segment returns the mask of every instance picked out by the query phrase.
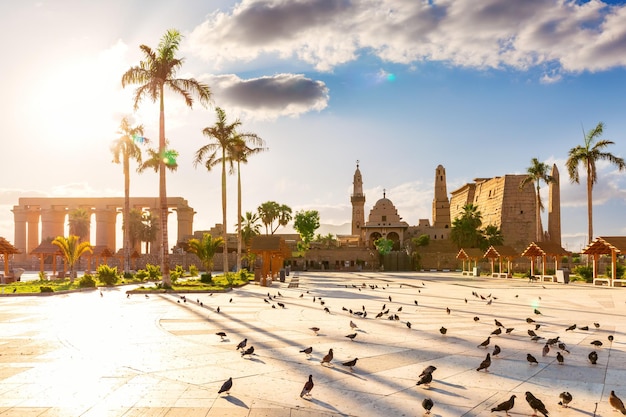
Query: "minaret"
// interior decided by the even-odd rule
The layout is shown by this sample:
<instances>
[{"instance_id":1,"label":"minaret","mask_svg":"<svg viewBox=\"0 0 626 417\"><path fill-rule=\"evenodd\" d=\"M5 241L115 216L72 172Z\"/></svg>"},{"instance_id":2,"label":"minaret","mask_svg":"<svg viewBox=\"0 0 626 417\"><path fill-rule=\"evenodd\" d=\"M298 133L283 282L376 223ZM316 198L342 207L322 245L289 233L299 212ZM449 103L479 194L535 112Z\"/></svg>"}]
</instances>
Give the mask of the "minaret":
<instances>
[{"instance_id":1,"label":"minaret","mask_svg":"<svg viewBox=\"0 0 626 417\"><path fill-rule=\"evenodd\" d=\"M351 234L360 236L361 240L364 239L362 227L365 223L364 209L365 197L363 193L363 182L361 173L359 169L359 162L357 159L357 164L353 180L353 192L351 196L352 210L352 225Z\"/></svg>"},{"instance_id":2,"label":"minaret","mask_svg":"<svg viewBox=\"0 0 626 417\"><path fill-rule=\"evenodd\" d=\"M450 209L450 203L447 195L446 178L445 168L441 165L438 165L436 169L434 189L434 196L432 206L433 228L451 228Z\"/></svg>"},{"instance_id":3,"label":"minaret","mask_svg":"<svg viewBox=\"0 0 626 417\"><path fill-rule=\"evenodd\" d=\"M561 227L560 204L560 176L556 164L554 164L550 174L553 180L549 185L549 197L548 220L548 233L550 241L561 246Z\"/></svg>"}]
</instances>

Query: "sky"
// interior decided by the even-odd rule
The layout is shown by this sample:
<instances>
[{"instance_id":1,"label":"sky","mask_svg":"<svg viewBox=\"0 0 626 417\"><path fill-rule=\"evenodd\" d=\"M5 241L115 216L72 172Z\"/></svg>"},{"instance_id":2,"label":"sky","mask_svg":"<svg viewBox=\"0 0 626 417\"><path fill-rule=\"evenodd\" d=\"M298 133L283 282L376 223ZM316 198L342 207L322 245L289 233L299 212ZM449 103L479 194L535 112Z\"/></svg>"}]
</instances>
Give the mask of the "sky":
<instances>
[{"instance_id":1,"label":"sky","mask_svg":"<svg viewBox=\"0 0 626 417\"><path fill-rule=\"evenodd\" d=\"M579 251L587 241L585 172L581 169L581 184L570 184L564 164L571 148L584 143L584 133L604 122L603 138L616 142L605 150L626 158L626 1L486 0L475 2L448 0L179 0L93 0L0 1L0 24L8 38L3 46L5 59L0 69L2 155L0 193L0 235L14 241L13 208L21 197L86 197L123 196L122 166L112 163L111 145L123 116L144 127L146 137L158 139L158 106L146 99L133 111L134 86L122 88L121 75L143 59L140 44L156 49L163 34L174 27L184 35L178 56L185 59L178 77L192 77L211 86L212 102L207 108L196 102L190 110L175 94L165 94L166 136L179 155L177 172L167 175L168 195L186 198L195 211L194 230L207 230L221 221L220 171L193 166L194 152L210 141L201 131L216 122L216 106L225 110L229 121L241 120L240 131L258 134L269 150L251 158L242 168L242 211L255 211L261 203L272 200L299 210L318 210L323 225L336 225L332 233L350 233L352 181L357 159L363 176L367 213L384 192L410 226L431 218L435 168L441 164L446 168L448 193L477 178L525 173L533 158L558 167L561 175L561 209L563 240L567 250ZM605 163L598 163L598 181L593 190L595 236L626 235L626 174ZM131 176L131 196L158 196L158 176L151 171ZM228 177L228 231L234 233L236 221L236 176Z\"/></svg>"}]
</instances>

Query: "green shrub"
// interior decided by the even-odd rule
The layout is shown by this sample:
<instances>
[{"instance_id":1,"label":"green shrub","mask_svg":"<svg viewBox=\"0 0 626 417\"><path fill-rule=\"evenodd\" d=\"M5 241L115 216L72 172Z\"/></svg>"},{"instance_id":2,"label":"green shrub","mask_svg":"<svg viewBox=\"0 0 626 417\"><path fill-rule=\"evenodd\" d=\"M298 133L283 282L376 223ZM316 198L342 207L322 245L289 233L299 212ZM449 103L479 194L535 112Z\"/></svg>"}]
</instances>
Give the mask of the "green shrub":
<instances>
[{"instance_id":1,"label":"green shrub","mask_svg":"<svg viewBox=\"0 0 626 417\"><path fill-rule=\"evenodd\" d=\"M573 272L577 275L584 279L585 281L589 283L593 282L593 266L580 265L576 267L575 267Z\"/></svg>"},{"instance_id":2,"label":"green shrub","mask_svg":"<svg viewBox=\"0 0 626 417\"><path fill-rule=\"evenodd\" d=\"M146 264L146 269L151 280L156 280L160 278L162 274L161 275L161 270L159 265Z\"/></svg>"},{"instance_id":3,"label":"green shrub","mask_svg":"<svg viewBox=\"0 0 626 417\"><path fill-rule=\"evenodd\" d=\"M137 272L135 275L136 278L140 280L145 281L148 277L149 279L149 273L145 270L142 269L138 271Z\"/></svg>"},{"instance_id":4,"label":"green shrub","mask_svg":"<svg viewBox=\"0 0 626 417\"><path fill-rule=\"evenodd\" d=\"M50 293L54 292L53 288L49 286L40 286L40 292L43 293Z\"/></svg>"},{"instance_id":5,"label":"green shrub","mask_svg":"<svg viewBox=\"0 0 626 417\"><path fill-rule=\"evenodd\" d=\"M85 275L81 277L78 283L79 288L95 288L96 286L96 281L91 274L85 274Z\"/></svg>"},{"instance_id":6,"label":"green shrub","mask_svg":"<svg viewBox=\"0 0 626 417\"><path fill-rule=\"evenodd\" d=\"M47 280L47 276L46 276L45 272L41 271L38 273L39 279L40 281L44 281Z\"/></svg>"},{"instance_id":7,"label":"green shrub","mask_svg":"<svg viewBox=\"0 0 626 417\"><path fill-rule=\"evenodd\" d=\"M127 271L126 273L125 271L123 275L124 279L131 279L133 278L133 274L132 273Z\"/></svg>"},{"instance_id":8,"label":"green shrub","mask_svg":"<svg viewBox=\"0 0 626 417\"><path fill-rule=\"evenodd\" d=\"M196 265L192 264L189 268L189 272L192 277L196 277L199 275L199 271Z\"/></svg>"},{"instance_id":9,"label":"green shrub","mask_svg":"<svg viewBox=\"0 0 626 417\"><path fill-rule=\"evenodd\" d=\"M212 282L212 277L211 273L204 273L200 275L200 281L203 283L207 284L211 284Z\"/></svg>"},{"instance_id":10,"label":"green shrub","mask_svg":"<svg viewBox=\"0 0 626 417\"><path fill-rule=\"evenodd\" d=\"M96 272L99 280L108 286L116 284L118 282L119 278L117 267L111 268L109 265L103 264L98 267Z\"/></svg>"},{"instance_id":11,"label":"green shrub","mask_svg":"<svg viewBox=\"0 0 626 417\"><path fill-rule=\"evenodd\" d=\"M624 266L618 263L616 266L616 279L622 278L626 269ZM612 278L612 265L607 265L606 270L606 275Z\"/></svg>"},{"instance_id":12,"label":"green shrub","mask_svg":"<svg viewBox=\"0 0 626 417\"><path fill-rule=\"evenodd\" d=\"M175 269L171 270L170 271L170 278L173 284L174 283L179 279L177 278L179 278L183 276L185 271L181 265L176 265Z\"/></svg>"}]
</instances>

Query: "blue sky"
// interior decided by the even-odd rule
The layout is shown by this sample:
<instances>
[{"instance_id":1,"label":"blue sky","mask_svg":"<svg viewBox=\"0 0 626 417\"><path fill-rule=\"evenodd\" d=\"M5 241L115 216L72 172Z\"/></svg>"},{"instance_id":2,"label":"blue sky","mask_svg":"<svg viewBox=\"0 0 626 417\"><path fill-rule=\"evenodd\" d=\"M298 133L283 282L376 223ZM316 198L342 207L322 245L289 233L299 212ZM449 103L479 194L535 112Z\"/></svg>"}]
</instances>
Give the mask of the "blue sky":
<instances>
[{"instance_id":1,"label":"blue sky","mask_svg":"<svg viewBox=\"0 0 626 417\"><path fill-rule=\"evenodd\" d=\"M347 0L185 1L92 1L0 2L0 23L11 36L4 53L12 61L1 68L3 161L0 167L0 235L13 239L13 207L21 196L123 196L122 167L112 164L109 149L121 117L128 114L145 127L147 137L158 137L157 108L147 101L133 114L131 88L121 89L121 73L141 60L140 43L155 48L166 29L178 28L185 37L179 54L186 59L181 76L192 76L211 85L215 106L223 107L230 119L241 118L242 130L259 134L270 150L251 159L242 171L245 211L254 211L258 205L270 199L298 210L317 209L324 224L342 225L350 221L350 195L356 159L360 160L369 211L385 190L409 225L431 216L435 167L441 163L447 170L449 193L474 178L523 173L533 157L560 167L563 239L570 250L578 250L587 239L585 185L570 185L563 165L569 149L583 142L583 132L604 121L606 138L616 142L608 151L626 157L626 7L623 2L538 0L523 2L485 0L478 3L453 1ZM207 229L221 222L220 175L192 166L193 153L207 142L200 130L215 123L215 110L197 105L190 111L177 98L166 96L166 134L180 155L178 172L168 176L168 195L185 197L196 211L194 229ZM598 184L594 188L594 230L597 235L626 235L626 174L600 163ZM131 178L131 196L158 195L157 175L148 172ZM236 223L235 178L229 178L228 229Z\"/></svg>"}]
</instances>

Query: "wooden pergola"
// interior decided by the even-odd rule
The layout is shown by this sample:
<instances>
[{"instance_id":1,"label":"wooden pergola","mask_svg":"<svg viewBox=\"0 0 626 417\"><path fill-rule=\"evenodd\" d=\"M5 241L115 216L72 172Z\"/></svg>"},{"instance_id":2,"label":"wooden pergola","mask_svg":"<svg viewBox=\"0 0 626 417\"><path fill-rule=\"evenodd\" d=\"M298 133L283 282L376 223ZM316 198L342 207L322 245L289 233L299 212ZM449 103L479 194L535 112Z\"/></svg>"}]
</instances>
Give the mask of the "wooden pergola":
<instances>
[{"instance_id":1,"label":"wooden pergola","mask_svg":"<svg viewBox=\"0 0 626 417\"><path fill-rule=\"evenodd\" d=\"M36 248L32 250L30 254L38 256L40 260L40 273L44 273L44 261L47 256L52 256L52 266L53 276L56 275L56 257L62 255L62 254L58 246L54 245L51 241L44 241Z\"/></svg>"},{"instance_id":2,"label":"wooden pergola","mask_svg":"<svg viewBox=\"0 0 626 417\"><path fill-rule=\"evenodd\" d=\"M130 255L131 264L130 267L132 270L136 270L136 265L137 259L141 257L141 256L137 250L135 248ZM121 247L115 255L115 258L118 259L120 265L124 265L124 249L122 248Z\"/></svg>"},{"instance_id":3,"label":"wooden pergola","mask_svg":"<svg viewBox=\"0 0 626 417\"><path fill-rule=\"evenodd\" d=\"M284 239L280 236L268 235L260 235L252 238L251 241L249 251L257 255L261 262L261 274L260 281L261 285L267 284L267 278L273 278L283 266L284 260L292 255Z\"/></svg>"},{"instance_id":4,"label":"wooden pergola","mask_svg":"<svg viewBox=\"0 0 626 417\"><path fill-rule=\"evenodd\" d=\"M92 246L92 253L87 255L88 259L87 271L91 271L91 262L92 258L95 258L95 268L102 264L106 264L108 259L114 256L114 253L107 247L103 245Z\"/></svg>"},{"instance_id":5,"label":"wooden pergola","mask_svg":"<svg viewBox=\"0 0 626 417\"><path fill-rule=\"evenodd\" d=\"M9 255L21 253L19 250L6 239L4 237L0 237L0 254L2 254L4 262L4 273L3 280L8 279L12 276L9 273Z\"/></svg>"},{"instance_id":6,"label":"wooden pergola","mask_svg":"<svg viewBox=\"0 0 626 417\"><path fill-rule=\"evenodd\" d=\"M461 248L456 257L458 259L462 260L462 275L467 275L471 276L475 274L472 269L472 261L474 261L474 267L477 268L477 264L478 260L484 257L484 253L481 249L477 248ZM467 271L465 268L466 262L467 260Z\"/></svg>"},{"instance_id":7,"label":"wooden pergola","mask_svg":"<svg viewBox=\"0 0 626 417\"><path fill-rule=\"evenodd\" d=\"M535 262L536 258L540 257L542 261L542 270L540 276L536 277L544 281L547 280L556 282L556 275L547 275L546 271L547 257L554 257L555 271L559 269L559 257L568 256L569 252L564 249L559 245L551 242L531 242L521 255L530 258L531 265L530 276L534 278Z\"/></svg>"},{"instance_id":8,"label":"wooden pergola","mask_svg":"<svg viewBox=\"0 0 626 417\"><path fill-rule=\"evenodd\" d=\"M605 282L610 286L615 286L616 282L620 287L622 282L626 282L626 279L616 278L617 272L617 257L621 254L626 254L626 237L622 236L615 236L611 237L598 237L585 248L581 253L591 256L593 260L593 284ZM611 255L611 277L603 278L598 278L598 263L600 255Z\"/></svg>"},{"instance_id":9,"label":"wooden pergola","mask_svg":"<svg viewBox=\"0 0 626 417\"><path fill-rule=\"evenodd\" d=\"M512 278L512 263L513 259L519 256L519 253L513 248L509 246L495 246L491 245L483 256L489 259L491 266L491 273L492 277L507 278ZM503 260L507 261L507 273L502 272ZM495 260L498 259L499 268L499 272L495 272Z\"/></svg>"}]
</instances>

